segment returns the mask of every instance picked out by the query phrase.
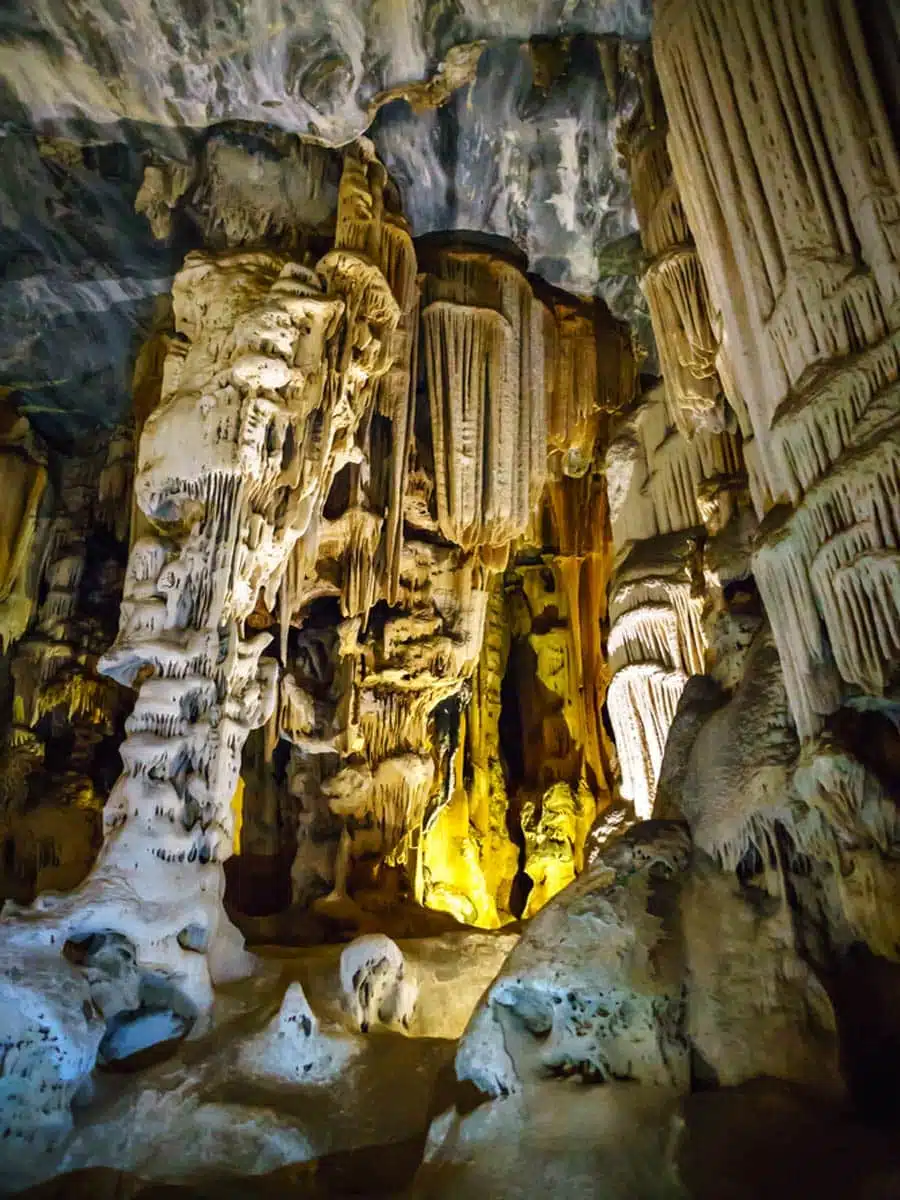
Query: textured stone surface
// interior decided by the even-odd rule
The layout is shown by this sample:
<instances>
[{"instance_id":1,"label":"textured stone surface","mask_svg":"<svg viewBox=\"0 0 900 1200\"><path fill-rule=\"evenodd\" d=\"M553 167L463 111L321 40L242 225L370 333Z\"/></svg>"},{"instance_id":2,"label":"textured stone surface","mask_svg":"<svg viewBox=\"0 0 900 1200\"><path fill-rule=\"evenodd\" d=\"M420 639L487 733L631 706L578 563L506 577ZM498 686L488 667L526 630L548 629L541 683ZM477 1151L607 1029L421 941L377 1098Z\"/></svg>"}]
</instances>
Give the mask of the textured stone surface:
<instances>
[{"instance_id":1,"label":"textured stone surface","mask_svg":"<svg viewBox=\"0 0 900 1200\"><path fill-rule=\"evenodd\" d=\"M340 144L364 131L376 95L394 87L428 79L454 46L482 39L588 33L648 37L651 7L648 0L607 0L570 4L562 0L517 0L503 7L472 0L434 0L423 4L332 0L312 7L301 0L280 0L265 6L246 7L224 0L209 6L182 0L166 0L152 7L124 2L62 4L45 0L3 17L0 70L7 82L6 113L26 112L32 122L108 126L124 119L166 127L199 127L235 118L271 123Z\"/></svg>"},{"instance_id":2,"label":"textured stone surface","mask_svg":"<svg viewBox=\"0 0 900 1200\"><path fill-rule=\"evenodd\" d=\"M501 7L470 0L309 5L287 0L261 8L171 0L153 6L117 2L66 5L47 0L0 14L0 141L3 285L0 289L0 386L26 385L25 398L41 428L58 437L116 421L123 412L134 356L185 248L198 244L192 228L204 205L176 223L174 248L153 241L148 224L160 234L172 233L171 223L141 188L144 166L181 172L184 190L212 127L238 122L253 159L254 130L262 133L263 156L231 171L249 177L258 206L278 210L273 181L259 167L292 152L266 147L266 129L339 147L368 129L397 183L415 235L452 228L508 237L527 253L532 270L554 283L606 298L615 313L634 321L648 347L652 341L635 275L641 270L627 177L614 147L618 117L634 106L635 80L622 74L614 100L607 94L597 38L648 39L650 0L606 0L599 4L525 0ZM172 207L178 207L178 188L166 183Z\"/></svg>"},{"instance_id":3,"label":"textured stone surface","mask_svg":"<svg viewBox=\"0 0 900 1200\"><path fill-rule=\"evenodd\" d=\"M113 426L127 414L131 371L140 341L149 329L156 299L169 291L174 261L170 250L154 241L144 218L134 212L134 202L144 169L139 155L121 143L105 143L82 151L67 142L60 157L53 143L39 144L30 132L13 129L0 139L0 261L4 267L0 290L0 384L18 393L21 411L43 432L58 439L84 434L100 425Z\"/></svg>"},{"instance_id":4,"label":"textured stone surface","mask_svg":"<svg viewBox=\"0 0 900 1200\"><path fill-rule=\"evenodd\" d=\"M458 1076L493 1098L520 1093L529 1083L548 1075L579 1075L590 1081L631 1081L682 1090L688 1086L688 1046L683 1034L684 996L680 940L674 923L677 888L690 855L686 829L677 823L647 822L636 826L604 850L580 878L552 901L532 922L479 1007L462 1038L456 1060Z\"/></svg>"},{"instance_id":5,"label":"textured stone surface","mask_svg":"<svg viewBox=\"0 0 900 1200\"><path fill-rule=\"evenodd\" d=\"M530 269L548 281L578 293L602 295L616 315L629 318L644 307L635 279L641 260L628 179L614 146L619 115L633 106L636 81L623 75L617 103L608 96L597 43L586 37L556 44L496 42L483 51L473 83L456 91L441 109L418 112L401 100L381 110L371 132L385 162L399 186L406 213L416 234L447 230L470 230L510 239L528 255Z\"/></svg>"},{"instance_id":6,"label":"textured stone surface","mask_svg":"<svg viewBox=\"0 0 900 1200\"><path fill-rule=\"evenodd\" d=\"M455 1041L479 996L515 940L515 935L459 934L406 943L378 937L379 948L417 984L418 1001L406 1024L388 1018L364 1032L343 985L342 966L367 960L373 940L364 938L345 947L326 947L282 957L270 952L256 978L221 990L210 1028L195 1040L156 1048L156 1056L141 1055L141 1022L165 1020L161 1009L140 1015L112 1047L131 1060L119 1069L94 1072L93 1085L80 1095L75 1131L60 1146L60 1136L71 1129L69 1105L79 1084L89 1076L103 1028L81 975L63 960L34 965L29 989L12 976L0 989L0 1010L6 1065L0 1079L0 1130L11 1130L0 1142L0 1178L22 1186L58 1172L100 1167L128 1171L157 1182L201 1181L220 1176L253 1176L337 1154L424 1140L432 1094L450 1067ZM9 989L18 987L18 1006L9 1005Z\"/></svg>"}]
</instances>

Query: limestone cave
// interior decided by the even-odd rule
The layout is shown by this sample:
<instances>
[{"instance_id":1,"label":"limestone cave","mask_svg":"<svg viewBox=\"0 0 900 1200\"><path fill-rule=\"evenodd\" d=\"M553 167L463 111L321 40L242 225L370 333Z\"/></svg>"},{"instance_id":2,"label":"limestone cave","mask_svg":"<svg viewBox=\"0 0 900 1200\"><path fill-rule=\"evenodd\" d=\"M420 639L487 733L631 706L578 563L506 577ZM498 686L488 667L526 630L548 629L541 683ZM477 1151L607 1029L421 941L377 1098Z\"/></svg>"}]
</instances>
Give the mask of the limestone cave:
<instances>
[{"instance_id":1,"label":"limestone cave","mask_svg":"<svg viewBox=\"0 0 900 1200\"><path fill-rule=\"evenodd\" d=\"M900 0L8 0L0 19L0 1194L42 1200L544 1200L898 1200L900 1165Z\"/></svg>"}]
</instances>

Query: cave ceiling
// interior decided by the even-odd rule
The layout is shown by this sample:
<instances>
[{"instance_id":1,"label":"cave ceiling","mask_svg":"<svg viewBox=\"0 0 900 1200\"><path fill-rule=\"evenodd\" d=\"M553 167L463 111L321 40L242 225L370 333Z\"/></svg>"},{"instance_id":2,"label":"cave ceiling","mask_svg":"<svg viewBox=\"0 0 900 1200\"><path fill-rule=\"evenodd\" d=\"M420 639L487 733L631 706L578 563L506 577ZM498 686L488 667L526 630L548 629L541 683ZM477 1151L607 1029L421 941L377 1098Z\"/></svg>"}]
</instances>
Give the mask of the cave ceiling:
<instances>
[{"instance_id":1,"label":"cave ceiling","mask_svg":"<svg viewBox=\"0 0 900 1200\"><path fill-rule=\"evenodd\" d=\"M637 278L642 266L628 179L616 147L617 124L638 103L638 75L610 70L607 48L617 40L640 49L650 36L650 0L520 0L503 4L466 0L275 2L247 4L185 0L46 0L0 14L0 248L4 278L0 288L0 383L48 440L63 444L99 426L112 426L126 413L135 353L158 317L178 265L210 229L199 187L189 186L171 228L153 230L147 213L135 211L148 163L196 177L197 164L228 152L231 178L245 179L244 205L261 211L307 190L291 173L305 170L299 140L336 148L363 134L371 138L394 183L414 236L456 230L508 239L526 254L530 271L569 291L602 296L617 316L630 322L654 366L652 336ZM327 222L336 200L339 162L320 182L315 219ZM252 245L256 228L250 221L244 241Z\"/></svg>"}]
</instances>

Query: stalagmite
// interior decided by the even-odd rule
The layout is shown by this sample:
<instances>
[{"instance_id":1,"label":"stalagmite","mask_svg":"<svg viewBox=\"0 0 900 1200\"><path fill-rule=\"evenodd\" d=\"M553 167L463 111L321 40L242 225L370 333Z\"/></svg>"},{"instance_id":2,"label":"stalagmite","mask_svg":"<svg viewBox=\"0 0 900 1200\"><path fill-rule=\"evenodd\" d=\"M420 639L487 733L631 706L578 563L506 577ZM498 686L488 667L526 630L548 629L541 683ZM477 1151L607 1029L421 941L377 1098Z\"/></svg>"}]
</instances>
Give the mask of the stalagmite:
<instances>
[{"instance_id":1,"label":"stalagmite","mask_svg":"<svg viewBox=\"0 0 900 1200\"><path fill-rule=\"evenodd\" d=\"M579 861L587 833L591 826L596 810L590 790L584 784L574 796L571 788L567 783L558 782L552 785L541 798L539 805L526 801L523 806L522 823L526 846L524 871L533 882L523 914L525 918L535 915L549 900L572 882L584 861Z\"/></svg>"},{"instance_id":2,"label":"stalagmite","mask_svg":"<svg viewBox=\"0 0 900 1200\"><path fill-rule=\"evenodd\" d=\"M629 401L635 385L635 363L626 337L596 304L571 304L550 289L534 290L517 263L496 254L435 241L423 245L420 336L412 316L401 315L394 335L399 357L379 382L377 414L362 427L355 458L318 522L316 556L303 567L305 582L290 605L298 626L316 588L329 595L336 562L346 633L342 633L330 746L338 757L303 799L305 830L322 829L316 844L304 833L293 874L306 890L315 876L332 889L328 903L350 913L342 889L368 894L383 871L400 866L418 899L490 926L507 919L517 854L509 831L498 734L499 698L505 653L497 622L505 621L501 572L518 537L529 537L546 477L552 474L561 587L566 596L570 671L555 684L561 699L569 686L580 700L564 718L578 752L561 756L566 781L581 795L582 772L594 801L605 804L612 767L598 716L605 688L597 607L604 603L608 538L603 490L592 468L607 415ZM382 205L387 195L368 150L351 157L343 187L353 215L338 235L381 262L404 313L415 314L416 296L407 234ZM281 725L300 758L314 752L308 703L294 690ZM424 442L413 392L414 344L421 340L430 425ZM595 514L584 537L573 530L580 498ZM342 829L325 836L317 788ZM462 780L455 764L458 754L473 756L472 782ZM588 820L580 821L570 862L580 863ZM554 398L555 441L548 446L547 421L551 394ZM371 204L362 196L370 176L376 181ZM449 846L464 866L449 869ZM384 522L371 501L380 495Z\"/></svg>"},{"instance_id":3,"label":"stalagmite","mask_svg":"<svg viewBox=\"0 0 900 1200\"><path fill-rule=\"evenodd\" d=\"M471 681L472 697L467 709L461 713L456 727L448 731L444 762L446 795L442 806L422 832L419 848L418 898L431 907L449 912L471 924L495 927L509 911L509 892L517 867L517 855L506 828L508 798L501 762L499 727L502 682L509 653L509 642L503 581L499 575L494 578L489 595L480 656ZM471 757L471 782L464 779L464 759Z\"/></svg>"},{"instance_id":4,"label":"stalagmite","mask_svg":"<svg viewBox=\"0 0 900 1200\"><path fill-rule=\"evenodd\" d=\"M414 1013L417 997L417 986L406 965L401 951L391 939L383 935L374 934L358 938L342 952L340 966L340 978L344 1004L355 1025L364 1033L379 1024L388 1026L395 1022L408 1029Z\"/></svg>"},{"instance_id":5,"label":"stalagmite","mask_svg":"<svg viewBox=\"0 0 900 1200\"><path fill-rule=\"evenodd\" d=\"M221 863L232 851L231 802L238 784L241 750L250 730L265 723L276 704L278 662L263 655L271 636L244 632L261 594L273 605L291 555L352 449L353 434L372 398L376 380L390 364L385 340L398 321L397 305L382 275L369 261L338 245L313 268L267 252L192 254L175 284L174 304L177 335L163 370L163 398L143 426L135 480L136 499L151 528L131 547L118 640L100 664L111 677L138 688L122 751L124 771L105 808L107 836L93 873L79 890L8 919L3 931L6 943L32 949L113 927L132 942L142 971L162 971L198 1013L210 1007L210 978L226 978L242 967L236 937L221 912Z\"/></svg>"},{"instance_id":6,"label":"stalagmite","mask_svg":"<svg viewBox=\"0 0 900 1200\"><path fill-rule=\"evenodd\" d=\"M610 1084L626 1079L685 1090L688 1079L687 1047L680 1030L683 1012L678 945L662 947L662 920L647 910L646 874L653 870L676 885L665 895L668 908L688 860L689 840L681 826L655 822L628 833L564 893L544 909L534 921L477 1009L460 1043L456 1058L457 1077L472 1081L488 1097L507 1097L528 1088L536 1078L573 1075Z\"/></svg>"}]
</instances>

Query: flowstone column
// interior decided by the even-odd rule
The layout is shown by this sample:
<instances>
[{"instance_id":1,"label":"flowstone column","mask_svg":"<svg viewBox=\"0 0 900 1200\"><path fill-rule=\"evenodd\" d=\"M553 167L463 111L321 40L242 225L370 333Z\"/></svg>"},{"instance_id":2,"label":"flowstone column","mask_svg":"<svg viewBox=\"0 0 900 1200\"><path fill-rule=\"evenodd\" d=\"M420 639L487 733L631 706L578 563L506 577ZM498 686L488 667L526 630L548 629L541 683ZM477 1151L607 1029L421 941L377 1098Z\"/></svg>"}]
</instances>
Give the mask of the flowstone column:
<instances>
[{"instance_id":1,"label":"flowstone column","mask_svg":"<svg viewBox=\"0 0 900 1200\"><path fill-rule=\"evenodd\" d=\"M622 772L622 795L642 818L650 817L670 726L689 676L703 673L708 649L703 629L706 585L701 564L708 534L735 523L746 486L740 437L718 373L718 339L705 274L691 233L667 149L666 118L648 47L622 47L619 63L641 80L641 100L619 130L619 147L627 162L647 266L641 284L648 301L664 382L644 393L612 431L605 459L615 561L609 592L611 630L608 645L611 680L607 700ZM740 398L732 391L727 398L736 404Z\"/></svg>"},{"instance_id":2,"label":"flowstone column","mask_svg":"<svg viewBox=\"0 0 900 1200\"><path fill-rule=\"evenodd\" d=\"M654 12L655 59L669 122L668 152L706 280L723 389L740 422L750 494L760 523L750 539L722 537L704 552L706 577L716 574L706 625L715 643L706 668L712 679L693 681L670 735L660 782L660 801L675 799L698 845L760 887L768 874L791 904L790 924L804 942L803 953L839 979L848 946L864 941L875 955L897 960L897 807L894 799L900 603L900 168L883 63L896 58L897 32L859 0L765 0L751 7L722 0L659 0ZM854 973L854 994L867 984Z\"/></svg>"},{"instance_id":3,"label":"flowstone column","mask_svg":"<svg viewBox=\"0 0 900 1200\"><path fill-rule=\"evenodd\" d=\"M118 638L100 664L108 675L138 690L122 753L124 770L105 807L106 839L93 872L79 890L64 897L45 897L4 924L4 941L15 946L56 946L113 931L131 944L138 969L161 974L199 1012L210 1006L212 982L231 977L244 966L240 940L222 912L223 860L232 852L232 808L245 738L271 716L277 699L278 661L268 652L272 636L244 628L260 599L274 611L290 556L317 517L336 474L354 455L354 431L390 361L388 344L400 314L384 275L364 255L338 244L314 268L264 251L190 255L174 286L175 335L165 364L161 402L142 430L134 492L148 532L131 547Z\"/></svg>"},{"instance_id":4,"label":"flowstone column","mask_svg":"<svg viewBox=\"0 0 900 1200\"><path fill-rule=\"evenodd\" d=\"M900 412L900 160L888 120L862 4L768 0L751 8L721 0L663 0L656 8L654 30L656 63L670 124L668 149L721 331L718 366L729 399L741 419L752 495L763 524L753 567L778 645L794 719L804 740L817 735L826 717L854 695L879 696L892 691L900 648Z\"/></svg>"}]
</instances>

